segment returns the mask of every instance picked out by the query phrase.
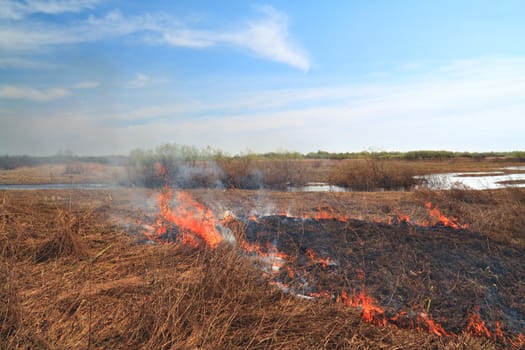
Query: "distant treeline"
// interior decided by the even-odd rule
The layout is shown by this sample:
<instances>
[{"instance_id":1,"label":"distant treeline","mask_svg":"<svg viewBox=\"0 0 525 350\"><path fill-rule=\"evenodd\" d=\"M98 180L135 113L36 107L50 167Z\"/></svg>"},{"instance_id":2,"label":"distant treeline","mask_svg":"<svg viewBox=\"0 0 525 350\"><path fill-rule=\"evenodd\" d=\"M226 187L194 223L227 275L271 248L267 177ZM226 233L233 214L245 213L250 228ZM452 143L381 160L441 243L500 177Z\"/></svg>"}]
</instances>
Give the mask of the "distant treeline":
<instances>
[{"instance_id":1,"label":"distant treeline","mask_svg":"<svg viewBox=\"0 0 525 350\"><path fill-rule=\"evenodd\" d=\"M311 152L305 155L304 158L311 159L386 159L409 160L422 160L426 159L431 160L437 160L457 158L486 159L484 158L504 158L525 161L525 151L501 152L456 152L440 150L436 151L432 150L423 150L403 152L387 152L383 151L371 152L367 151L355 152L333 153L320 150L316 152Z\"/></svg>"},{"instance_id":2,"label":"distant treeline","mask_svg":"<svg viewBox=\"0 0 525 350\"><path fill-rule=\"evenodd\" d=\"M458 158L465 158L481 160L488 158L500 158L508 160L525 161L525 151L499 152L457 152L441 150L422 150L403 152L371 151L351 152L329 152L321 150L304 154L297 152L284 151L263 153L246 152L235 155L228 154L220 150L209 147L202 148L173 144L164 144L153 150L135 149L127 156L120 155L106 156L78 156L70 154L60 154L49 156L9 155L0 155L0 169L15 169L19 167L47 164L56 164L76 162L88 162L118 165L128 165L132 163L136 163L139 159L143 161L155 161L170 158L187 161L218 160L230 159L237 160L241 159L260 160L286 160L319 159L341 160L346 159L411 160L440 160Z\"/></svg>"},{"instance_id":3,"label":"distant treeline","mask_svg":"<svg viewBox=\"0 0 525 350\"><path fill-rule=\"evenodd\" d=\"M128 157L124 156L81 156L58 154L59 155L47 156L39 156L17 155L13 156L7 155L0 155L0 169L9 170L15 169L20 167L41 165L46 164L59 164L79 162L86 162L119 165L125 165L127 161Z\"/></svg>"}]
</instances>

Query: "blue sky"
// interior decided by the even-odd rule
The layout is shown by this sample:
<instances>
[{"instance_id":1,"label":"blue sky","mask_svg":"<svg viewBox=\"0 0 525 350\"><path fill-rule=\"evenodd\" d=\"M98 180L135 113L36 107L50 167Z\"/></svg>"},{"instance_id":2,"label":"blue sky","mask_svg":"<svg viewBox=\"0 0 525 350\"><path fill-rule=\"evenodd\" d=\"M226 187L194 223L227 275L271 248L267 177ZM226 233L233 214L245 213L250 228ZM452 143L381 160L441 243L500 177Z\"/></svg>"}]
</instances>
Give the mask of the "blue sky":
<instances>
[{"instance_id":1,"label":"blue sky","mask_svg":"<svg viewBox=\"0 0 525 350\"><path fill-rule=\"evenodd\" d=\"M369 150L403 151L421 149L440 149L464 151L502 151L525 150L525 1L378 1L224 1L2 0L0 7L0 154L53 154L65 149L81 155L124 154L137 147L154 147L165 142L216 147L231 153L289 150L303 152L322 150L338 152Z\"/></svg>"}]
</instances>

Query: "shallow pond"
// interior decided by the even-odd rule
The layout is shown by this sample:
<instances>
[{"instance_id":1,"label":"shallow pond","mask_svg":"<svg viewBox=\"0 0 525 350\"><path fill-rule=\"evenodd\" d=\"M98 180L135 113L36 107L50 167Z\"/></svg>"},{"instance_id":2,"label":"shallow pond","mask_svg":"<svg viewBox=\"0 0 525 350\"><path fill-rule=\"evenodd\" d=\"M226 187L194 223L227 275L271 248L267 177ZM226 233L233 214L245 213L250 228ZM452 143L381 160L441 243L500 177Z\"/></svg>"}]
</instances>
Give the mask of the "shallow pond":
<instances>
[{"instance_id":1,"label":"shallow pond","mask_svg":"<svg viewBox=\"0 0 525 350\"><path fill-rule=\"evenodd\" d=\"M287 189L288 192L348 192L350 189L340 186L330 185L326 183L320 182L311 182L303 186L288 186Z\"/></svg>"},{"instance_id":2,"label":"shallow pond","mask_svg":"<svg viewBox=\"0 0 525 350\"><path fill-rule=\"evenodd\" d=\"M525 173L508 173L505 171L525 171L525 166L518 166L502 168L500 171L488 172L469 172L453 173L431 174L418 177L423 179L427 182L427 186L431 189L438 190L443 190L455 188L467 188L477 190L494 189L498 189L510 187L525 187ZM515 183L506 183L510 181Z\"/></svg>"}]
</instances>

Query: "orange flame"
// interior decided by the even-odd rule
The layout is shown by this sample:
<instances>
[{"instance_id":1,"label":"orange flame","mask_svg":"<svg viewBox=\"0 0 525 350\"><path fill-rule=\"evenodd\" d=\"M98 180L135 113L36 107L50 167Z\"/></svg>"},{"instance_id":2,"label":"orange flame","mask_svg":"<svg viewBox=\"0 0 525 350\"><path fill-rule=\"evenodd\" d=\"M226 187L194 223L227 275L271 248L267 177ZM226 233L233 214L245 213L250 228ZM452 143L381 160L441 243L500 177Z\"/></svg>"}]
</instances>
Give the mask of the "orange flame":
<instances>
[{"instance_id":1,"label":"orange flame","mask_svg":"<svg viewBox=\"0 0 525 350\"><path fill-rule=\"evenodd\" d=\"M432 333L438 336L451 336L454 334L450 333L446 332L446 331L442 325L429 318L427 314L421 312L418 316L419 320L423 321L426 325L429 333Z\"/></svg>"},{"instance_id":2,"label":"orange flame","mask_svg":"<svg viewBox=\"0 0 525 350\"><path fill-rule=\"evenodd\" d=\"M313 217L313 219L317 220L321 220L323 219L327 220L334 219L343 222L347 222L349 219L349 217L343 215L339 215L335 214L335 212L333 208L329 207L324 207L318 206L317 211L317 212ZM310 218L306 215L302 216L305 218Z\"/></svg>"},{"instance_id":3,"label":"orange flame","mask_svg":"<svg viewBox=\"0 0 525 350\"><path fill-rule=\"evenodd\" d=\"M366 294L364 287L363 287L358 295L349 296L346 291L342 291L341 296L341 302L346 305L354 307L358 307L362 308L362 317L366 322L384 326L388 322L384 315L385 311L381 307L377 306L375 300L370 296Z\"/></svg>"},{"instance_id":4,"label":"orange flame","mask_svg":"<svg viewBox=\"0 0 525 350\"><path fill-rule=\"evenodd\" d=\"M500 321L496 321L495 326L496 326L495 333L495 338L498 339L504 339L504 337Z\"/></svg>"},{"instance_id":5,"label":"orange flame","mask_svg":"<svg viewBox=\"0 0 525 350\"><path fill-rule=\"evenodd\" d=\"M468 224L463 224L463 225L458 223L458 219L454 217L449 218L442 214L439 209L437 205L432 208L432 203L428 201L425 205L428 211L429 216L437 223L440 223L445 226L454 228L455 229L464 229L468 228Z\"/></svg>"},{"instance_id":6,"label":"orange flame","mask_svg":"<svg viewBox=\"0 0 525 350\"><path fill-rule=\"evenodd\" d=\"M305 252L314 263L320 263L325 269L331 262L331 261L330 257L324 258L318 257L316 258L315 254L312 249L308 248Z\"/></svg>"},{"instance_id":7,"label":"orange flame","mask_svg":"<svg viewBox=\"0 0 525 350\"><path fill-rule=\"evenodd\" d=\"M519 333L513 341L513 339L509 339L509 341L511 344L513 346L517 348L521 348L525 347L525 336L522 334L524 333Z\"/></svg>"},{"instance_id":8,"label":"orange flame","mask_svg":"<svg viewBox=\"0 0 525 350\"><path fill-rule=\"evenodd\" d=\"M222 242L223 238L218 232L216 228L217 221L211 211L196 201L186 192L179 192L175 193L177 206L172 209L171 204L174 193L172 189L167 186L159 194L157 199L160 210L155 226L157 235L167 233L167 228L165 222L174 224L178 226L182 233L181 242L195 246L199 246L199 239L205 242L209 247L214 248Z\"/></svg>"},{"instance_id":9,"label":"orange flame","mask_svg":"<svg viewBox=\"0 0 525 350\"><path fill-rule=\"evenodd\" d=\"M277 272L282 269L290 258L288 255L278 250L276 246L268 243L266 247L266 251L263 250L258 242L251 243L244 241L239 242L240 246L247 252L254 253L258 256L267 259L271 265L273 272ZM288 269L288 274L293 276L293 271L290 269Z\"/></svg>"},{"instance_id":10,"label":"orange flame","mask_svg":"<svg viewBox=\"0 0 525 350\"><path fill-rule=\"evenodd\" d=\"M468 332L474 335L481 336L486 336L487 338L491 338L492 334L484 323L486 322L482 320L479 314L479 307L474 307L473 313L469 313L469 317L467 327L467 332Z\"/></svg>"}]
</instances>

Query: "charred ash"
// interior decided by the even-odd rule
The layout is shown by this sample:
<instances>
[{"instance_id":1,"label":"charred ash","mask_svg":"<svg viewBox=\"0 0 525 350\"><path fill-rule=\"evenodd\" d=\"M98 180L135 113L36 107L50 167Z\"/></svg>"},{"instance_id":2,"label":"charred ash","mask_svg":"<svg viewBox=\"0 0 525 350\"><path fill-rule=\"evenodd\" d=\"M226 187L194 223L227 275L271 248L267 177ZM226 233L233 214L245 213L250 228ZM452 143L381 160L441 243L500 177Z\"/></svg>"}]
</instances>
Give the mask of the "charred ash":
<instances>
[{"instance_id":1,"label":"charred ash","mask_svg":"<svg viewBox=\"0 0 525 350\"><path fill-rule=\"evenodd\" d=\"M524 251L497 242L465 229L454 229L439 223L432 227L411 225L404 221L395 224L373 223L356 220L297 218L276 215L262 217L252 220L246 219L246 239L250 242L257 242L262 246L274 245L284 255L292 257L284 268L279 269L272 278L282 287L299 295L316 298L320 296L333 301L342 299L342 292L357 295L366 291L382 311L380 316L395 324L414 323L413 319L431 317L442 325L448 332L459 333L469 324L469 313L478 308L480 317L492 328L491 334L496 331L496 324L504 325L505 331L515 334L523 332L525 325L525 307L520 296L525 294L525 278Z\"/></svg>"}]
</instances>

